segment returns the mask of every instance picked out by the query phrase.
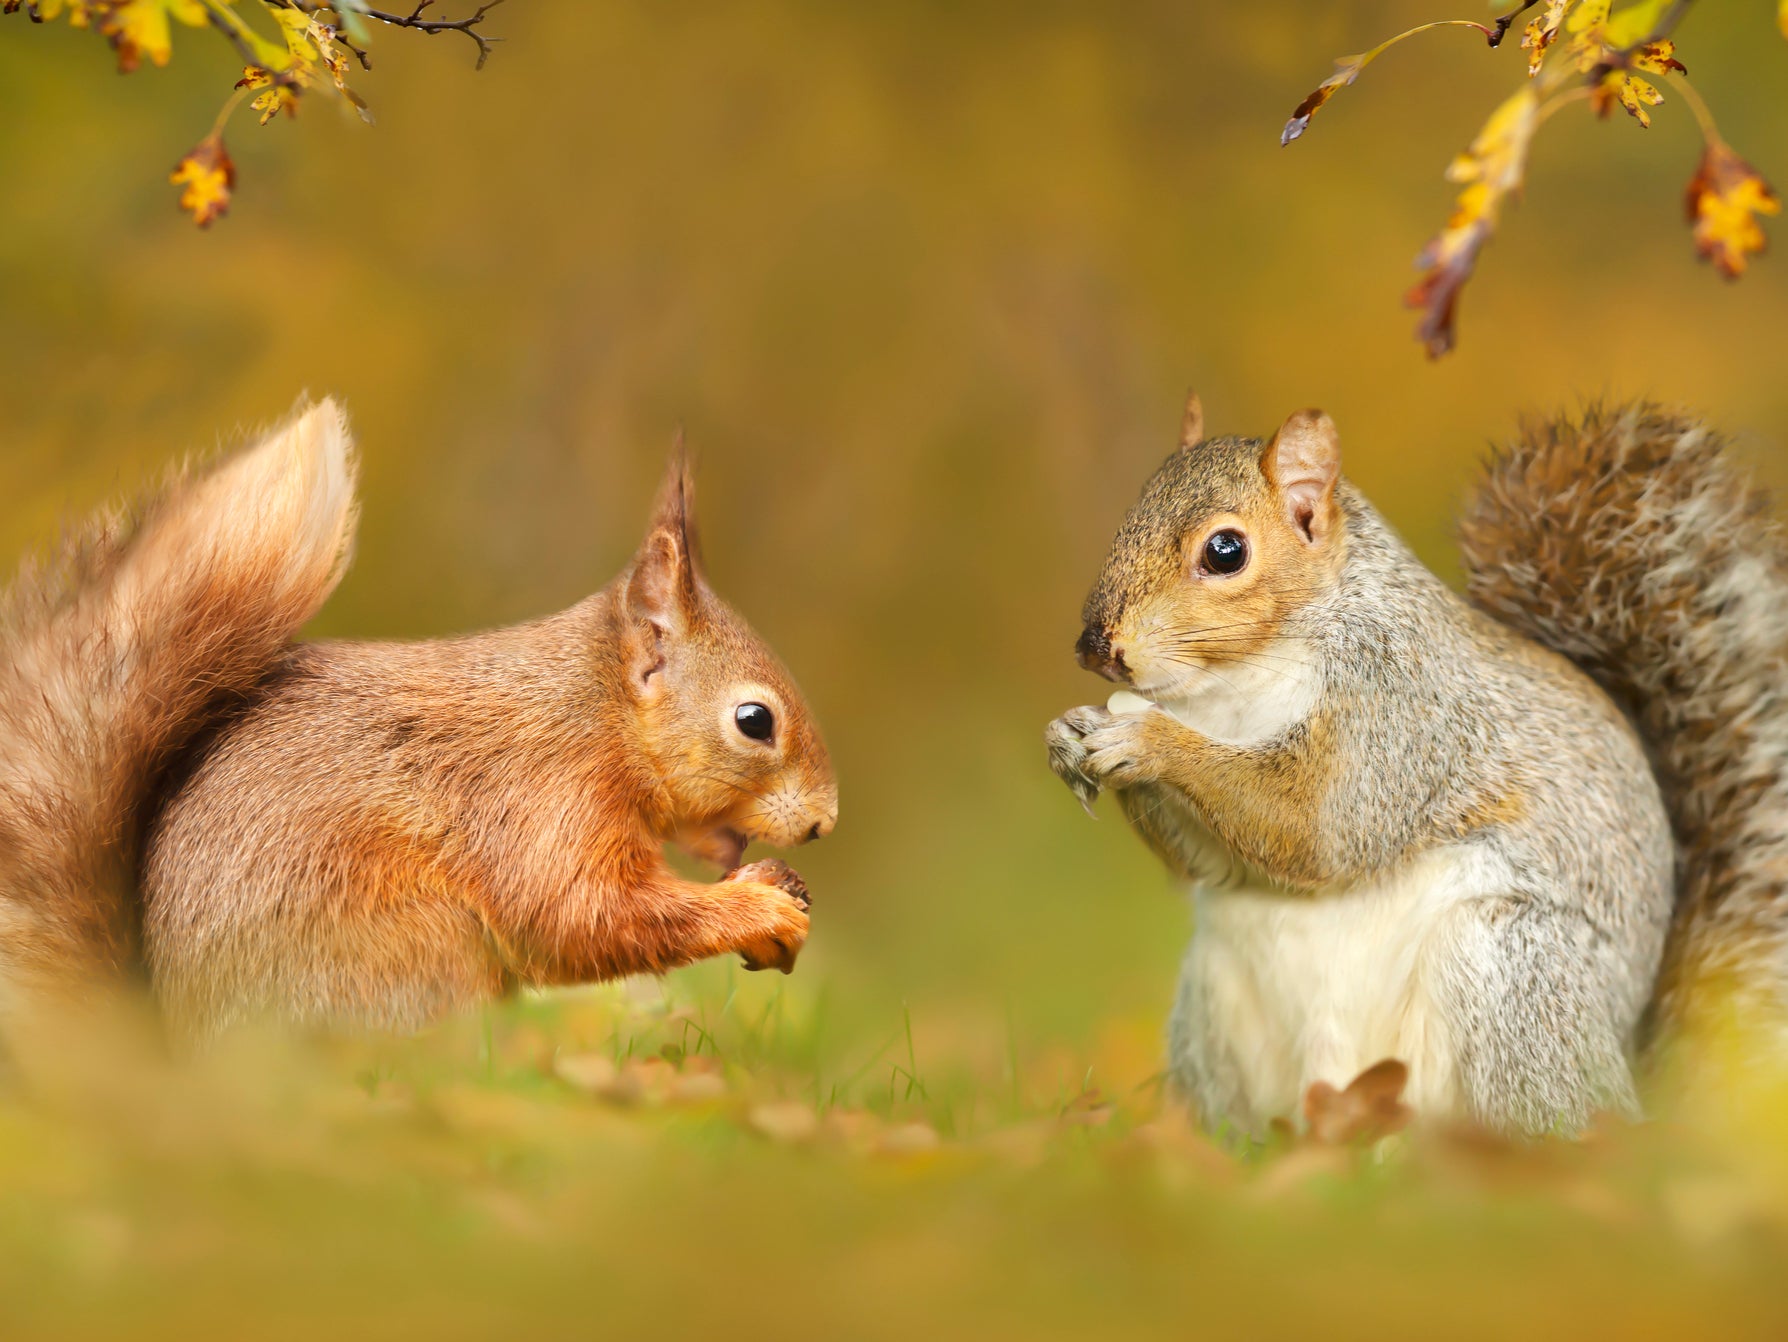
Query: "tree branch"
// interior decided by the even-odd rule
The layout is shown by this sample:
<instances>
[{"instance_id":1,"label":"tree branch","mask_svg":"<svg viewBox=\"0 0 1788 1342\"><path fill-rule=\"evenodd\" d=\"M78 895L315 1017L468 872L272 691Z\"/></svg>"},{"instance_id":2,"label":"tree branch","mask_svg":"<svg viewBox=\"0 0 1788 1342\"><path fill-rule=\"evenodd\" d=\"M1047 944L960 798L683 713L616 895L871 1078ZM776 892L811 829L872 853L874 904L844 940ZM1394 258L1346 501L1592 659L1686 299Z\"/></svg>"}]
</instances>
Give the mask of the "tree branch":
<instances>
[{"instance_id":1,"label":"tree branch","mask_svg":"<svg viewBox=\"0 0 1788 1342\"><path fill-rule=\"evenodd\" d=\"M485 0L469 18L458 20L422 18L424 13L436 0L419 0L414 9L408 16L369 8L358 11L364 16L395 27L410 28L432 35L452 31L462 32L477 43L479 52L475 68L481 69L491 52L493 44L500 39L487 37L476 28L485 18L488 12L501 4L504 0Z\"/></svg>"},{"instance_id":2,"label":"tree branch","mask_svg":"<svg viewBox=\"0 0 1788 1342\"><path fill-rule=\"evenodd\" d=\"M1498 48L1510 28L1520 16L1540 1L1538 0L1525 0L1517 8L1494 20L1493 29L1487 36L1488 45L1492 48Z\"/></svg>"},{"instance_id":3,"label":"tree branch","mask_svg":"<svg viewBox=\"0 0 1788 1342\"><path fill-rule=\"evenodd\" d=\"M228 23L214 8L206 6L206 16L210 24L223 34L235 49L247 67L262 68L262 60L247 42L239 31Z\"/></svg>"}]
</instances>

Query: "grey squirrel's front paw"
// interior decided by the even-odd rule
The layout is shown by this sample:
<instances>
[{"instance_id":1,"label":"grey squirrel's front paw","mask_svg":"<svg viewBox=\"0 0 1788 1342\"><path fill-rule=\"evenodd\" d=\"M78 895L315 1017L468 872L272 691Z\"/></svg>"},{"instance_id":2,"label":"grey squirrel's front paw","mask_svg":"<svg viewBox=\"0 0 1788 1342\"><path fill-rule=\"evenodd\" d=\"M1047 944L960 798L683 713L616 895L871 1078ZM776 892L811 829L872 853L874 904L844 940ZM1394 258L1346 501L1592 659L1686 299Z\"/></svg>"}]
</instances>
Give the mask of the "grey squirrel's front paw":
<instances>
[{"instance_id":1,"label":"grey squirrel's front paw","mask_svg":"<svg viewBox=\"0 0 1788 1342\"><path fill-rule=\"evenodd\" d=\"M1089 707L1074 709L1051 722L1044 733L1051 769L1066 783L1089 815L1093 815L1093 804L1100 792L1100 786L1087 771L1088 752L1083 734L1092 721L1089 715L1103 714L1106 710Z\"/></svg>"},{"instance_id":2,"label":"grey squirrel's front paw","mask_svg":"<svg viewBox=\"0 0 1788 1342\"><path fill-rule=\"evenodd\" d=\"M1170 757L1171 743L1166 739L1179 725L1159 710L1117 713L1098 707L1081 707L1064 714L1057 722L1076 734L1078 757L1074 763L1079 774L1095 789L1122 791L1159 781Z\"/></svg>"}]
</instances>

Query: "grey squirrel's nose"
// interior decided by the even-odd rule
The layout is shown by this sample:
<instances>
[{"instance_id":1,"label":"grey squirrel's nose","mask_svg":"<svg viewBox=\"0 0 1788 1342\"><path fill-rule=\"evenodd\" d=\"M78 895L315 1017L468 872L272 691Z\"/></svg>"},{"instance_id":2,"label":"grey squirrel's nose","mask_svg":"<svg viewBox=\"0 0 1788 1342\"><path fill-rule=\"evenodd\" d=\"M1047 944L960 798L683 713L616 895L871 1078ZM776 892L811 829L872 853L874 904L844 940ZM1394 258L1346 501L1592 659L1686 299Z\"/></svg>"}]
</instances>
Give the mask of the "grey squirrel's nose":
<instances>
[{"instance_id":1,"label":"grey squirrel's nose","mask_svg":"<svg viewBox=\"0 0 1788 1342\"><path fill-rule=\"evenodd\" d=\"M1122 649L1114 649L1108 632L1101 626L1087 625L1076 644L1077 658L1083 667L1113 681L1121 682L1129 679L1129 670L1125 664Z\"/></svg>"}]
</instances>

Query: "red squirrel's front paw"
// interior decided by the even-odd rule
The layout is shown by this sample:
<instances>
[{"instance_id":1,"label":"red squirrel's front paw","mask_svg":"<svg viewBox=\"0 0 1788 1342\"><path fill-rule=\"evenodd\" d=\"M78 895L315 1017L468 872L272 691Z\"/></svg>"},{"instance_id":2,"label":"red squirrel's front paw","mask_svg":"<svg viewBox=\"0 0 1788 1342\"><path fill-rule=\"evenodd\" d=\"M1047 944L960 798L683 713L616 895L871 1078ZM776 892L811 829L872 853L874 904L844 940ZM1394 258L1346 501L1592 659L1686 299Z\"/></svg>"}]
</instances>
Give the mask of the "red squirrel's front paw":
<instances>
[{"instance_id":1,"label":"red squirrel's front paw","mask_svg":"<svg viewBox=\"0 0 1788 1342\"><path fill-rule=\"evenodd\" d=\"M750 916L732 948L741 955L748 970L780 969L784 973L791 972L808 933L810 897L804 880L791 867L777 859L765 859L740 868L729 874L725 883L741 883L752 891Z\"/></svg>"}]
</instances>

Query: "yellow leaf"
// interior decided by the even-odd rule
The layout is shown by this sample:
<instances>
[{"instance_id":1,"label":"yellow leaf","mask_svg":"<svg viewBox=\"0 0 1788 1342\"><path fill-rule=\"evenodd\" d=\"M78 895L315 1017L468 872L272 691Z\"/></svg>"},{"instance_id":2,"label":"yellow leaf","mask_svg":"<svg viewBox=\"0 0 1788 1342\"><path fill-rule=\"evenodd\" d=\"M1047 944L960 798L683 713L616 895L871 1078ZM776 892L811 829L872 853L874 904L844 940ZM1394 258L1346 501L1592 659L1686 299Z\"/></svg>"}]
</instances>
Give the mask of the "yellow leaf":
<instances>
[{"instance_id":1,"label":"yellow leaf","mask_svg":"<svg viewBox=\"0 0 1788 1342\"><path fill-rule=\"evenodd\" d=\"M1603 26L1602 39L1606 44L1618 50L1628 49L1643 41L1655 31L1664 18L1665 11L1674 0L1638 0L1625 6L1606 21Z\"/></svg>"},{"instance_id":2,"label":"yellow leaf","mask_svg":"<svg viewBox=\"0 0 1788 1342\"><path fill-rule=\"evenodd\" d=\"M1633 52L1630 61L1630 68L1655 74L1686 73L1686 68L1674 55L1676 48L1672 39L1662 39L1642 46Z\"/></svg>"},{"instance_id":3,"label":"yellow leaf","mask_svg":"<svg viewBox=\"0 0 1788 1342\"><path fill-rule=\"evenodd\" d=\"M228 211L236 172L220 134L214 130L180 160L170 177L171 183L184 186L179 202L181 208L189 212L200 227L206 227Z\"/></svg>"},{"instance_id":4,"label":"yellow leaf","mask_svg":"<svg viewBox=\"0 0 1788 1342\"><path fill-rule=\"evenodd\" d=\"M1522 46L1528 51L1528 70L1530 77L1538 74L1548 50L1556 38L1571 0L1549 0L1543 14L1530 22L1524 31Z\"/></svg>"},{"instance_id":5,"label":"yellow leaf","mask_svg":"<svg viewBox=\"0 0 1788 1342\"><path fill-rule=\"evenodd\" d=\"M158 66L166 66L171 54L171 19L192 27L206 26L209 21L205 6L198 0L98 0L89 7L99 14L101 33L109 39L118 55L119 69L124 72L136 71L145 55Z\"/></svg>"},{"instance_id":6,"label":"yellow leaf","mask_svg":"<svg viewBox=\"0 0 1788 1342\"><path fill-rule=\"evenodd\" d=\"M260 113L259 124L265 126L282 111L289 117L296 117L299 98L297 93L289 84L272 84L251 100L251 108Z\"/></svg>"},{"instance_id":7,"label":"yellow leaf","mask_svg":"<svg viewBox=\"0 0 1788 1342\"><path fill-rule=\"evenodd\" d=\"M1446 226L1419 255L1415 264L1425 272L1405 296L1405 304L1424 311L1417 333L1432 358L1453 348L1457 299L1472 273L1479 253L1495 230L1502 202L1522 184L1529 145L1536 126L1540 103L1535 85L1529 83L1498 107L1470 145L1448 168L1448 179L1464 185Z\"/></svg>"},{"instance_id":8,"label":"yellow leaf","mask_svg":"<svg viewBox=\"0 0 1788 1342\"><path fill-rule=\"evenodd\" d=\"M1650 127L1650 117L1645 107L1659 105L1664 101L1662 93L1650 82L1624 70L1612 70L1603 75L1591 91L1591 105L1599 115L1606 117L1618 101L1645 129Z\"/></svg>"},{"instance_id":9,"label":"yellow leaf","mask_svg":"<svg viewBox=\"0 0 1788 1342\"><path fill-rule=\"evenodd\" d=\"M271 14L280 27L289 52L294 59L307 65L312 64L318 59L318 54L309 37L309 30L312 24L311 16L303 10L295 8L273 8Z\"/></svg>"},{"instance_id":10,"label":"yellow leaf","mask_svg":"<svg viewBox=\"0 0 1788 1342\"><path fill-rule=\"evenodd\" d=\"M1709 142L1699 167L1688 188L1686 206L1698 252L1713 263L1729 278L1737 278L1747 268L1749 256L1762 252L1768 244L1758 217L1780 213L1781 201L1751 165L1720 140Z\"/></svg>"},{"instance_id":11,"label":"yellow leaf","mask_svg":"<svg viewBox=\"0 0 1788 1342\"><path fill-rule=\"evenodd\" d=\"M1785 37L1788 37L1788 0L1779 0L1778 21L1780 29Z\"/></svg>"},{"instance_id":12,"label":"yellow leaf","mask_svg":"<svg viewBox=\"0 0 1788 1342\"><path fill-rule=\"evenodd\" d=\"M1585 32L1602 26L1607 22L1611 7L1611 0L1583 0L1570 15L1566 25L1567 31L1576 34Z\"/></svg>"},{"instance_id":13,"label":"yellow leaf","mask_svg":"<svg viewBox=\"0 0 1788 1342\"><path fill-rule=\"evenodd\" d=\"M336 43L337 29L312 18L306 30L307 37L317 50L320 61L327 68L336 88L356 110L362 119L370 123L373 118L365 102L347 83L348 56Z\"/></svg>"},{"instance_id":14,"label":"yellow leaf","mask_svg":"<svg viewBox=\"0 0 1788 1342\"><path fill-rule=\"evenodd\" d=\"M66 10L71 27L84 28L89 26L92 11L98 0L5 0L0 10L7 14L16 13L22 6L34 22L51 22Z\"/></svg>"}]
</instances>

